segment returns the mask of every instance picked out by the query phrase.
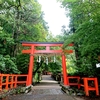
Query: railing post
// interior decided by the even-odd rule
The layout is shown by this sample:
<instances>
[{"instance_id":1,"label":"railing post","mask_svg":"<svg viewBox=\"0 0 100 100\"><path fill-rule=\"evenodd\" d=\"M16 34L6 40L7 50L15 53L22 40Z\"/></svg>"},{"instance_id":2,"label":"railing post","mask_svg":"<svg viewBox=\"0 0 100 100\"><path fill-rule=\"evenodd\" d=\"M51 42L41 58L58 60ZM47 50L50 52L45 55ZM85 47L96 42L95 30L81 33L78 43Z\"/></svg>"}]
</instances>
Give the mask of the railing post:
<instances>
[{"instance_id":1,"label":"railing post","mask_svg":"<svg viewBox=\"0 0 100 100\"><path fill-rule=\"evenodd\" d=\"M100 95L99 94L98 82L97 78L95 78L94 83L96 90L96 95Z\"/></svg>"},{"instance_id":2,"label":"railing post","mask_svg":"<svg viewBox=\"0 0 100 100\"><path fill-rule=\"evenodd\" d=\"M26 77L26 86L28 86L28 74Z\"/></svg>"},{"instance_id":3,"label":"railing post","mask_svg":"<svg viewBox=\"0 0 100 100\"><path fill-rule=\"evenodd\" d=\"M80 76L78 79L78 89L80 89Z\"/></svg>"},{"instance_id":4,"label":"railing post","mask_svg":"<svg viewBox=\"0 0 100 100\"><path fill-rule=\"evenodd\" d=\"M88 85L88 83L87 78L84 78L84 89L86 93L87 96L89 96Z\"/></svg>"},{"instance_id":5,"label":"railing post","mask_svg":"<svg viewBox=\"0 0 100 100\"><path fill-rule=\"evenodd\" d=\"M8 86L9 80L9 75L7 73L6 78L6 90L8 90Z\"/></svg>"},{"instance_id":6,"label":"railing post","mask_svg":"<svg viewBox=\"0 0 100 100\"><path fill-rule=\"evenodd\" d=\"M13 87L16 88L15 82L15 78L16 78L14 74L13 77Z\"/></svg>"},{"instance_id":7,"label":"railing post","mask_svg":"<svg viewBox=\"0 0 100 100\"><path fill-rule=\"evenodd\" d=\"M2 74L0 72L0 90L2 90Z\"/></svg>"},{"instance_id":8,"label":"railing post","mask_svg":"<svg viewBox=\"0 0 100 100\"><path fill-rule=\"evenodd\" d=\"M15 86L14 86L16 89L17 85L17 75L15 75Z\"/></svg>"},{"instance_id":9,"label":"railing post","mask_svg":"<svg viewBox=\"0 0 100 100\"><path fill-rule=\"evenodd\" d=\"M26 75L20 75L10 74L12 75L8 74L0 74L0 90L2 90L2 86L6 86L3 88L7 90L10 88L11 89L12 88L16 88L18 84L26 84L27 87L28 81L28 75L24 74ZM26 77L26 80L20 81L18 81L18 77ZM4 79L4 83L3 81Z\"/></svg>"},{"instance_id":10,"label":"railing post","mask_svg":"<svg viewBox=\"0 0 100 100\"><path fill-rule=\"evenodd\" d=\"M13 75L11 75L11 83L10 88L13 88Z\"/></svg>"},{"instance_id":11,"label":"railing post","mask_svg":"<svg viewBox=\"0 0 100 100\"><path fill-rule=\"evenodd\" d=\"M97 96L98 94L99 96L99 92L98 85L97 78L82 78L84 82L84 89L87 97L88 95L89 97L89 91L95 91ZM94 86L88 85L88 81L94 81Z\"/></svg>"}]
</instances>

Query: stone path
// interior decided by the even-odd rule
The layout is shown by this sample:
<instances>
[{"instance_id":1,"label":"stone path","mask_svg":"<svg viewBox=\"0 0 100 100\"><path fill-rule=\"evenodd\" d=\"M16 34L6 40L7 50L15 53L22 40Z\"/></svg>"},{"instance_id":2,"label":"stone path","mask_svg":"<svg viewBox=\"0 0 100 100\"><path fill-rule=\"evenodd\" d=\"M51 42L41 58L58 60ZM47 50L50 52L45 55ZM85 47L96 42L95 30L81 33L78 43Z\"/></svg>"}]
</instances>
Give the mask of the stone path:
<instances>
[{"instance_id":1,"label":"stone path","mask_svg":"<svg viewBox=\"0 0 100 100\"><path fill-rule=\"evenodd\" d=\"M57 85L57 82L52 79L50 75L45 75L42 77L43 79L40 84L37 84L37 85L33 87L33 89L30 93L26 94L22 94L13 96L11 96L6 100L76 100L76 99L62 92L64 91L61 91L61 87L60 87L58 83Z\"/></svg>"}]
</instances>

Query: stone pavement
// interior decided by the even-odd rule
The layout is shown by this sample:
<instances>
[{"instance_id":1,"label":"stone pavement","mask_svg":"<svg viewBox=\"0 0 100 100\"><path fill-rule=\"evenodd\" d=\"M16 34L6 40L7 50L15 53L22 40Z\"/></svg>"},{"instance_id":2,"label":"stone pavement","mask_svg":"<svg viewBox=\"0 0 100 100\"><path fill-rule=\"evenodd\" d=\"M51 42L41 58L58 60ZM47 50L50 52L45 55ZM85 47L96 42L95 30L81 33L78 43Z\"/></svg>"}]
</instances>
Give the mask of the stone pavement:
<instances>
[{"instance_id":1,"label":"stone pavement","mask_svg":"<svg viewBox=\"0 0 100 100\"><path fill-rule=\"evenodd\" d=\"M73 97L66 94L62 91L61 92L61 88L57 82L52 79L50 75L43 75L42 79L43 77L43 79L39 85L38 83L35 87L34 85L33 88L31 92L27 94L22 94L13 96L9 96L6 100L78 100L74 98Z\"/></svg>"}]
</instances>

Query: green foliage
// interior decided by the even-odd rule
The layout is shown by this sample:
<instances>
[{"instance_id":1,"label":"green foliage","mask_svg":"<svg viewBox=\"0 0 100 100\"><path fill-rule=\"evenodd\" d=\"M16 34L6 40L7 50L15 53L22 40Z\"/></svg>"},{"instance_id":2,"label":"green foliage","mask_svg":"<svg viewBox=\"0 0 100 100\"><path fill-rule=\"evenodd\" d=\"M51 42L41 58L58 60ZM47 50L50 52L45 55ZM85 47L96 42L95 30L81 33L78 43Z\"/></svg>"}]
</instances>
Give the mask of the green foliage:
<instances>
[{"instance_id":1,"label":"green foliage","mask_svg":"<svg viewBox=\"0 0 100 100\"><path fill-rule=\"evenodd\" d=\"M67 73L71 75L73 75L77 70L76 63L75 65L76 60L74 52L73 54L69 54L68 56L68 53L66 57L67 59L67 63L66 61L67 69Z\"/></svg>"},{"instance_id":2,"label":"green foliage","mask_svg":"<svg viewBox=\"0 0 100 100\"><path fill-rule=\"evenodd\" d=\"M57 71L61 72L61 65L60 64L56 62L54 63L55 62L51 62L46 66L48 67L48 71L53 72L59 72Z\"/></svg>"},{"instance_id":3,"label":"green foliage","mask_svg":"<svg viewBox=\"0 0 100 100\"><path fill-rule=\"evenodd\" d=\"M15 63L16 61L14 57L10 57L12 56L11 50L12 46L13 48L14 42L13 38L11 38L11 34L8 34L3 31L3 28L0 27L0 72L3 73L20 73L20 72L17 68L17 67Z\"/></svg>"},{"instance_id":4,"label":"green foliage","mask_svg":"<svg viewBox=\"0 0 100 100\"><path fill-rule=\"evenodd\" d=\"M6 55L8 54L11 55L11 52L10 51L13 46L14 46L14 41L12 37L11 39L11 35L6 33L1 29L0 32L0 48L1 54Z\"/></svg>"},{"instance_id":5,"label":"green foliage","mask_svg":"<svg viewBox=\"0 0 100 100\"><path fill-rule=\"evenodd\" d=\"M7 73L5 74L9 73L7 74L12 73L20 73L19 69L18 71L16 64L15 66L15 60L14 62L15 58L12 58L8 55L5 56L1 55L0 56L0 73Z\"/></svg>"},{"instance_id":6,"label":"green foliage","mask_svg":"<svg viewBox=\"0 0 100 100\"><path fill-rule=\"evenodd\" d=\"M29 61L29 55L26 54L22 55L24 54L21 54L17 55L16 60L17 58L16 64L17 62L18 69L22 72L20 73L27 74L28 73Z\"/></svg>"},{"instance_id":7,"label":"green foliage","mask_svg":"<svg viewBox=\"0 0 100 100\"><path fill-rule=\"evenodd\" d=\"M70 10L68 11L70 12L65 15L70 16L70 31L68 31L72 34L70 35L66 38L65 44L63 48L67 48L65 47L70 43L74 43L74 46L76 57L77 73L79 73L86 76L99 76L99 74L97 74L96 63L99 63L98 58L98 57L100 54L100 45L99 47L100 41L100 29L99 31L100 22L99 24L100 18L100 1L98 0L74 0L74 2L73 2L70 0L62 0L62 5L67 9L65 10Z\"/></svg>"},{"instance_id":8,"label":"green foliage","mask_svg":"<svg viewBox=\"0 0 100 100\"><path fill-rule=\"evenodd\" d=\"M1 53L0 53L2 57L0 57L4 60L1 63L1 67L0 71L2 71L2 73L14 73L18 72L18 73L20 72L16 70L17 68L16 66L18 66L18 68L22 73L27 73L29 60L29 56L23 55L25 54L21 55L22 46L18 43L20 43L20 41L36 41L34 42L41 41L46 41L46 38L48 31L47 23L43 20L43 13L41 11L41 7L39 3L35 0L15 0L0 0L0 49ZM14 56L16 59L14 62L12 59ZM5 67L9 68L6 71ZM6 56L7 55L10 57L6 58ZM2 64L4 63L5 65ZM15 71L14 70L15 67ZM6 65L7 64L9 65Z\"/></svg>"}]
</instances>

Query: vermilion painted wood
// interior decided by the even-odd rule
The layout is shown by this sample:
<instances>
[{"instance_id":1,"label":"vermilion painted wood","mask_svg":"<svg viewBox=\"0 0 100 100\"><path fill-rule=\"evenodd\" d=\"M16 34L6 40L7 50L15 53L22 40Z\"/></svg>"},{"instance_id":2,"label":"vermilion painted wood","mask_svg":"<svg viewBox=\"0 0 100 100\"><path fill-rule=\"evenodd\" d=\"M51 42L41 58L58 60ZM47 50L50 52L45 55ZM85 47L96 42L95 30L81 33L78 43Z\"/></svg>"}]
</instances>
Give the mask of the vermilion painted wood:
<instances>
[{"instance_id":1,"label":"vermilion painted wood","mask_svg":"<svg viewBox=\"0 0 100 100\"><path fill-rule=\"evenodd\" d=\"M22 50L22 53L26 53L30 54L30 61L29 66L28 77L28 81L27 85L31 85L32 83L32 76L33 64L34 60L33 62L34 58L33 55L39 53L45 53L43 54L48 53L53 53L58 54L58 53L62 54L66 52L67 53L71 53L74 51L70 50L65 50L63 51L62 49L63 43L42 43L28 42L22 42L22 46L26 46L27 48L27 46L31 48L31 49L26 50ZM66 73L67 75L66 66L66 60L65 55L62 55L62 63L63 73L64 81L64 85L68 85L68 79ZM46 47L46 50L36 50L35 47L38 47L40 46L44 47L42 46ZM50 47L58 47L56 46L61 47L59 50L50 50ZM73 46L73 44L69 44L68 46Z\"/></svg>"},{"instance_id":2,"label":"vermilion painted wood","mask_svg":"<svg viewBox=\"0 0 100 100\"><path fill-rule=\"evenodd\" d=\"M94 82L96 90L96 95L99 95L99 91L98 82L97 78L95 78L95 84Z\"/></svg>"},{"instance_id":3,"label":"vermilion painted wood","mask_svg":"<svg viewBox=\"0 0 100 100\"><path fill-rule=\"evenodd\" d=\"M34 53L62 53L62 50L35 50Z\"/></svg>"},{"instance_id":4,"label":"vermilion painted wood","mask_svg":"<svg viewBox=\"0 0 100 100\"><path fill-rule=\"evenodd\" d=\"M71 43L67 46L75 46L73 45L75 44Z\"/></svg>"},{"instance_id":5,"label":"vermilion painted wood","mask_svg":"<svg viewBox=\"0 0 100 100\"><path fill-rule=\"evenodd\" d=\"M6 78L6 90L8 90L8 86L9 80L8 81L9 75L7 75Z\"/></svg>"},{"instance_id":6,"label":"vermilion painted wood","mask_svg":"<svg viewBox=\"0 0 100 100\"><path fill-rule=\"evenodd\" d=\"M14 76L12 75L11 79L11 83L10 88L13 88L13 80Z\"/></svg>"},{"instance_id":7,"label":"vermilion painted wood","mask_svg":"<svg viewBox=\"0 0 100 100\"><path fill-rule=\"evenodd\" d=\"M30 54L31 52L30 48L29 50L22 50L22 53Z\"/></svg>"},{"instance_id":8,"label":"vermilion painted wood","mask_svg":"<svg viewBox=\"0 0 100 100\"><path fill-rule=\"evenodd\" d=\"M56 43L51 44L47 43L49 44L36 44L32 43L34 44L30 43L22 43L22 46L33 46L31 45L38 46L58 46L62 47L63 45L62 43L58 43L60 44ZM72 44L67 45L70 46L74 46L74 44L70 43Z\"/></svg>"},{"instance_id":9,"label":"vermilion painted wood","mask_svg":"<svg viewBox=\"0 0 100 100\"><path fill-rule=\"evenodd\" d=\"M34 58L33 53L34 55L34 45L32 45L31 48L30 59L28 72L28 81L27 85L31 85L32 83L32 78L33 68Z\"/></svg>"},{"instance_id":10,"label":"vermilion painted wood","mask_svg":"<svg viewBox=\"0 0 100 100\"><path fill-rule=\"evenodd\" d=\"M8 74L0 74L0 90L4 89L8 90L10 88L16 88L18 84L26 84L27 87L27 80L25 81L19 81L17 80L19 76L20 77L26 77L27 79L28 75L20 75L10 74L12 75ZM6 81L5 82L2 80L6 79Z\"/></svg>"},{"instance_id":11,"label":"vermilion painted wood","mask_svg":"<svg viewBox=\"0 0 100 100\"><path fill-rule=\"evenodd\" d=\"M47 51L50 50L50 46L46 46L46 49Z\"/></svg>"},{"instance_id":12,"label":"vermilion painted wood","mask_svg":"<svg viewBox=\"0 0 100 100\"><path fill-rule=\"evenodd\" d=\"M66 60L65 55L62 55L62 67L64 80L64 85L68 85L68 80L67 75L67 71L66 68L67 70L66 65Z\"/></svg>"},{"instance_id":13,"label":"vermilion painted wood","mask_svg":"<svg viewBox=\"0 0 100 100\"><path fill-rule=\"evenodd\" d=\"M0 72L0 90L2 90L2 76Z\"/></svg>"},{"instance_id":14,"label":"vermilion painted wood","mask_svg":"<svg viewBox=\"0 0 100 100\"><path fill-rule=\"evenodd\" d=\"M74 85L78 86L78 89L80 89L80 77L78 76L68 76L68 85L72 85L76 86ZM70 84L69 79L76 79L78 81L75 83L71 83Z\"/></svg>"},{"instance_id":15,"label":"vermilion painted wood","mask_svg":"<svg viewBox=\"0 0 100 100\"><path fill-rule=\"evenodd\" d=\"M64 50L65 53L69 53L69 54L74 52L72 51L74 50Z\"/></svg>"},{"instance_id":16,"label":"vermilion painted wood","mask_svg":"<svg viewBox=\"0 0 100 100\"><path fill-rule=\"evenodd\" d=\"M98 82L97 78L82 78L84 82L84 83L85 84L80 86L84 86L84 90L86 94L86 96L89 96L89 91L96 91L96 94L98 97L99 93ZM94 81L94 87L92 87L88 85L88 81Z\"/></svg>"},{"instance_id":17,"label":"vermilion painted wood","mask_svg":"<svg viewBox=\"0 0 100 100\"><path fill-rule=\"evenodd\" d=\"M45 53L43 54L48 53L56 53L57 54L58 53L62 53L63 51L64 50L34 50L34 54L39 53ZM31 52L31 50L22 50L22 53L25 53L30 54ZM73 53L73 50L66 50L64 51L66 53Z\"/></svg>"},{"instance_id":18,"label":"vermilion painted wood","mask_svg":"<svg viewBox=\"0 0 100 100\"><path fill-rule=\"evenodd\" d=\"M32 44L22 43L22 46L33 46L31 45L38 46L60 46L60 47L64 45L62 44Z\"/></svg>"}]
</instances>

